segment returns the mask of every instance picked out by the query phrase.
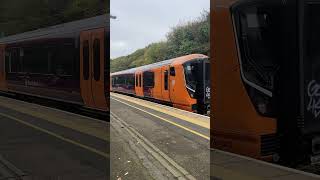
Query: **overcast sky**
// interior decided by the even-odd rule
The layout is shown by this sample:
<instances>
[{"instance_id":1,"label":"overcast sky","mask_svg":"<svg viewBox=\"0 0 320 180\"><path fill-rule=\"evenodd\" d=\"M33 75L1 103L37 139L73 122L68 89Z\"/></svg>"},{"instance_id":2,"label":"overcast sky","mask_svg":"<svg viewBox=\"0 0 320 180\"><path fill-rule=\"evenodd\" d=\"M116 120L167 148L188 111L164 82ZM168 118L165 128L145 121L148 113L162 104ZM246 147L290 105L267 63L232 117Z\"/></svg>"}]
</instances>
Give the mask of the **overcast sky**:
<instances>
[{"instance_id":1,"label":"overcast sky","mask_svg":"<svg viewBox=\"0 0 320 180\"><path fill-rule=\"evenodd\" d=\"M116 16L118 19L111 19L111 58L128 55L136 50L144 47L153 42L157 42L166 39L166 34L171 30L169 29L181 23L184 23L195 19L200 16L203 10L209 11L210 4L210 0L111 0L111 15Z\"/></svg>"}]
</instances>

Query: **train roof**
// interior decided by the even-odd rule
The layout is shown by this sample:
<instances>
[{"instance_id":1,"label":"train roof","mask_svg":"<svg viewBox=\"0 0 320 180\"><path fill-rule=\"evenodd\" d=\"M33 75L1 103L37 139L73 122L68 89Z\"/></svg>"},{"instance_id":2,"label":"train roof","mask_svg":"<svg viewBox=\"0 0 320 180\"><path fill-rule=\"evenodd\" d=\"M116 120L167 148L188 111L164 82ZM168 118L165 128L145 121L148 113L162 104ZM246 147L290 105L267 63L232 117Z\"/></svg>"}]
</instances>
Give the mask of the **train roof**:
<instances>
[{"instance_id":1,"label":"train roof","mask_svg":"<svg viewBox=\"0 0 320 180\"><path fill-rule=\"evenodd\" d=\"M0 44L4 44L17 43L19 42L46 38L54 38L58 36L62 38L65 33L66 37L68 34L75 33L80 33L80 32L85 30L98 28L109 27L109 22L110 20L109 15L106 14L98 16L81 20L74 21L66 23L48 27L35 30L26 32L19 34L9 36L2 38L0 38Z\"/></svg>"},{"instance_id":2,"label":"train roof","mask_svg":"<svg viewBox=\"0 0 320 180\"><path fill-rule=\"evenodd\" d=\"M244 0L216 0L214 4L212 5L215 7L229 7L229 6L234 4L235 3L243 1Z\"/></svg>"},{"instance_id":3,"label":"train roof","mask_svg":"<svg viewBox=\"0 0 320 180\"><path fill-rule=\"evenodd\" d=\"M160 67L165 65L176 64L183 64L184 62L192 60L198 58L207 58L207 56L200 54L191 54L189 55L183 56L167 60L162 61L155 63L142 66L134 68L133 68L126 70L120 71L113 73L110 74L113 75L128 74L132 74L136 72L137 71L144 71L149 70Z\"/></svg>"}]
</instances>

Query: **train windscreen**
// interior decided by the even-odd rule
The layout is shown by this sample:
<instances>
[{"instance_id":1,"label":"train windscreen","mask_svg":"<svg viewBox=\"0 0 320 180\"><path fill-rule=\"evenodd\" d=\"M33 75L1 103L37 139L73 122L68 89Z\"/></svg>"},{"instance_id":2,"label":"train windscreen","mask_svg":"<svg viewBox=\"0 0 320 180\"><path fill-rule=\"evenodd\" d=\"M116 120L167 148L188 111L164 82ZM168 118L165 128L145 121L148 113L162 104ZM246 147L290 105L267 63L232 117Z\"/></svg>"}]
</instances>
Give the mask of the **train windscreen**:
<instances>
[{"instance_id":1,"label":"train windscreen","mask_svg":"<svg viewBox=\"0 0 320 180\"><path fill-rule=\"evenodd\" d=\"M234 13L234 23L237 34L240 57L240 65L243 82L246 84L247 91L257 111L262 114L267 115L273 114L272 100L275 83L275 78L280 66L279 63L279 56L281 49L279 41L279 27L281 26L281 22L279 19L281 13L281 9L276 6L248 6L237 8Z\"/></svg>"},{"instance_id":2,"label":"train windscreen","mask_svg":"<svg viewBox=\"0 0 320 180\"><path fill-rule=\"evenodd\" d=\"M184 65L185 78L186 82L186 86L189 92L191 97L195 96L194 95L194 94L196 87L197 81L196 76L197 78L196 72L197 66L197 62L189 62Z\"/></svg>"},{"instance_id":3,"label":"train windscreen","mask_svg":"<svg viewBox=\"0 0 320 180\"><path fill-rule=\"evenodd\" d=\"M209 103L210 99L210 66L208 58L204 58L202 59L198 59L187 62L184 65L184 71L185 75L186 87L191 97L194 98L200 99L201 97L201 102Z\"/></svg>"}]
</instances>

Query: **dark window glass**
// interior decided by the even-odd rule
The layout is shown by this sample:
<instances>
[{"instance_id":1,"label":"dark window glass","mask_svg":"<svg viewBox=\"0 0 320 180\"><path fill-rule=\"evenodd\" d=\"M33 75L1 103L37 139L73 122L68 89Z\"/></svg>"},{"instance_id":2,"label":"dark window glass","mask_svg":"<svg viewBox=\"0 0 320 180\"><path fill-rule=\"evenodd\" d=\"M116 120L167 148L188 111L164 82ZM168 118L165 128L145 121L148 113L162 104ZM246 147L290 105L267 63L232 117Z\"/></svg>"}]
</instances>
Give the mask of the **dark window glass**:
<instances>
[{"instance_id":1,"label":"dark window glass","mask_svg":"<svg viewBox=\"0 0 320 180\"><path fill-rule=\"evenodd\" d=\"M62 45L57 46L59 45L53 47L52 50L49 50L48 55L48 67L49 71L54 74L59 76L64 75L73 75L74 70L73 68L73 64L75 57L74 44L72 43L66 43Z\"/></svg>"},{"instance_id":2,"label":"dark window glass","mask_svg":"<svg viewBox=\"0 0 320 180\"><path fill-rule=\"evenodd\" d=\"M138 75L136 75L136 77L135 82L136 80L135 85L138 86Z\"/></svg>"},{"instance_id":3,"label":"dark window glass","mask_svg":"<svg viewBox=\"0 0 320 180\"><path fill-rule=\"evenodd\" d=\"M129 86L134 86L135 84L135 80L134 75L127 75L126 80L126 84Z\"/></svg>"},{"instance_id":4,"label":"dark window glass","mask_svg":"<svg viewBox=\"0 0 320 180\"><path fill-rule=\"evenodd\" d=\"M48 69L48 53L49 49L46 47L41 47L41 45L33 45L32 47L28 47L23 49L23 55L21 55L23 59L23 70L21 71L25 72L39 74L49 74Z\"/></svg>"},{"instance_id":5,"label":"dark window glass","mask_svg":"<svg viewBox=\"0 0 320 180\"><path fill-rule=\"evenodd\" d=\"M139 87L141 87L141 85L142 79L141 74L139 74Z\"/></svg>"},{"instance_id":6,"label":"dark window glass","mask_svg":"<svg viewBox=\"0 0 320 180\"><path fill-rule=\"evenodd\" d=\"M89 41L87 40L83 42L83 75L85 80L88 80L89 78Z\"/></svg>"},{"instance_id":7,"label":"dark window glass","mask_svg":"<svg viewBox=\"0 0 320 180\"><path fill-rule=\"evenodd\" d=\"M185 77L187 88L192 89L190 90L195 91L196 89L196 85L198 80L197 79L197 71L198 73L197 65L200 64L196 61L192 62L193 61L189 62L188 62L184 64L184 69Z\"/></svg>"},{"instance_id":8,"label":"dark window glass","mask_svg":"<svg viewBox=\"0 0 320 180\"><path fill-rule=\"evenodd\" d=\"M19 52L19 49L15 48L16 49L12 49L8 50L8 51L6 55L7 69L8 67L9 72L21 72L21 64Z\"/></svg>"},{"instance_id":9,"label":"dark window glass","mask_svg":"<svg viewBox=\"0 0 320 180\"><path fill-rule=\"evenodd\" d=\"M275 88L277 76L280 65L283 47L281 47L282 41L281 33L282 33L283 24L281 20L283 16L283 12L280 5L261 5L257 4L254 6L240 6L234 10L234 17L237 34L240 59L240 65L245 87L250 98L257 112L265 116L274 117L276 114L274 103L276 100L273 95Z\"/></svg>"},{"instance_id":10,"label":"dark window glass","mask_svg":"<svg viewBox=\"0 0 320 180\"><path fill-rule=\"evenodd\" d=\"M170 76L175 76L175 68L174 67L170 67Z\"/></svg>"},{"instance_id":11,"label":"dark window glass","mask_svg":"<svg viewBox=\"0 0 320 180\"><path fill-rule=\"evenodd\" d=\"M148 71L146 72L144 72L143 75L143 86L146 87L154 87L154 72Z\"/></svg>"},{"instance_id":12,"label":"dark window glass","mask_svg":"<svg viewBox=\"0 0 320 180\"><path fill-rule=\"evenodd\" d=\"M306 62L306 66L309 66L307 72L310 73L309 79L311 80L315 80L319 81L320 79L320 70L319 72L320 66L320 48L319 43L320 37L319 33L320 27L320 21L319 23L320 14L319 9L320 11L320 4L312 3L314 4L309 4L306 9L307 10L306 19L305 17L307 23L306 27L306 55L307 59Z\"/></svg>"},{"instance_id":13,"label":"dark window glass","mask_svg":"<svg viewBox=\"0 0 320 180\"><path fill-rule=\"evenodd\" d=\"M250 7L244 9L239 12L239 23L238 34L239 44L241 56L242 67L244 75L249 81L255 84L268 90L273 90L274 84L274 77L276 73L279 68L279 57L278 57L281 52L280 41L278 37L279 33L280 33L278 28L281 26L280 21L277 20L281 17L281 12L279 8L269 6L267 7Z\"/></svg>"},{"instance_id":14,"label":"dark window glass","mask_svg":"<svg viewBox=\"0 0 320 180\"><path fill-rule=\"evenodd\" d=\"M93 45L93 50L94 66L94 79L97 81L101 80L100 79L100 41L99 39L95 39Z\"/></svg>"},{"instance_id":15,"label":"dark window glass","mask_svg":"<svg viewBox=\"0 0 320 180\"><path fill-rule=\"evenodd\" d=\"M205 80L210 82L210 76L211 76L210 72L211 66L210 68L210 63L205 63Z\"/></svg>"},{"instance_id":16,"label":"dark window glass","mask_svg":"<svg viewBox=\"0 0 320 180\"><path fill-rule=\"evenodd\" d=\"M170 81L168 79L169 75L168 77L168 72L167 69L164 73L164 89L167 90L168 90L168 82Z\"/></svg>"}]
</instances>

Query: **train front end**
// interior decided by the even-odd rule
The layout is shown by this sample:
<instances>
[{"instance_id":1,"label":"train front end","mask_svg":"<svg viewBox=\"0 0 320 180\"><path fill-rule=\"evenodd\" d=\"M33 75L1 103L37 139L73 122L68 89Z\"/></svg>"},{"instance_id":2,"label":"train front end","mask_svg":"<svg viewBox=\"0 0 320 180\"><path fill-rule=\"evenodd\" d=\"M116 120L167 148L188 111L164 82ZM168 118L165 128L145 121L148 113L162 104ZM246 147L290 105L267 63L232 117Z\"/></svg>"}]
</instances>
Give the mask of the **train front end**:
<instances>
[{"instance_id":1,"label":"train front end","mask_svg":"<svg viewBox=\"0 0 320 180\"><path fill-rule=\"evenodd\" d=\"M196 104L192 105L192 110L195 110L197 113L202 114L209 114L210 112L210 68L209 59L206 57L202 57L204 58L199 58L188 61L183 64L185 78L186 84L186 88L191 98L193 98L197 100Z\"/></svg>"},{"instance_id":2,"label":"train front end","mask_svg":"<svg viewBox=\"0 0 320 180\"><path fill-rule=\"evenodd\" d=\"M319 46L320 38L320 0L227 0L223 0L213 8L213 49L212 53L215 61L212 63L214 90L213 112L211 125L212 147L245 155L260 159L271 160L288 165L299 165L303 163L312 163L320 161L320 50Z\"/></svg>"}]
</instances>

